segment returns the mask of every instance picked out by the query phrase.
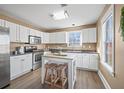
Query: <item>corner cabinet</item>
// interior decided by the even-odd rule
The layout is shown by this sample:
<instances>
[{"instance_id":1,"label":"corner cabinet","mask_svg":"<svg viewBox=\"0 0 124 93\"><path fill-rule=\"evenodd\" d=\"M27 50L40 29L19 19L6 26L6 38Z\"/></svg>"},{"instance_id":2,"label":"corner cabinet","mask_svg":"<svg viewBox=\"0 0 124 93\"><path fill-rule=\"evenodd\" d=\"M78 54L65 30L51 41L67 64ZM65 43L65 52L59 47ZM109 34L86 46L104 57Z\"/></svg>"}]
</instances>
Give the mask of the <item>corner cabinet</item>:
<instances>
[{"instance_id":1,"label":"corner cabinet","mask_svg":"<svg viewBox=\"0 0 124 93\"><path fill-rule=\"evenodd\" d=\"M10 72L11 80L16 78L28 72L32 69L32 54L24 54L26 55L12 56L10 58Z\"/></svg>"}]
</instances>

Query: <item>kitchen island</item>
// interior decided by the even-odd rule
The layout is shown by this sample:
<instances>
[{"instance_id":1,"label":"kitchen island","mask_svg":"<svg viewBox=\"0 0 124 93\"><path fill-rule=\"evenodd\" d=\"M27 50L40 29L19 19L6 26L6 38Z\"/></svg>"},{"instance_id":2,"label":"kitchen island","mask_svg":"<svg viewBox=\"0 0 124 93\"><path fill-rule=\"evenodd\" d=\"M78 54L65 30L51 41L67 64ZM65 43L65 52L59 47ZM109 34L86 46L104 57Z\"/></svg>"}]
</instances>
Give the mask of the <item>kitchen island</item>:
<instances>
[{"instance_id":1,"label":"kitchen island","mask_svg":"<svg viewBox=\"0 0 124 93\"><path fill-rule=\"evenodd\" d=\"M46 69L45 68L45 64L48 63L64 64L66 63L68 66L67 75L68 81L67 79L68 83L68 87L69 89L73 89L75 84L76 78L76 56L68 53L64 53L58 54L46 53L48 54L44 54L42 57L42 69L41 74L42 80L42 84L44 84L45 71Z\"/></svg>"}]
</instances>

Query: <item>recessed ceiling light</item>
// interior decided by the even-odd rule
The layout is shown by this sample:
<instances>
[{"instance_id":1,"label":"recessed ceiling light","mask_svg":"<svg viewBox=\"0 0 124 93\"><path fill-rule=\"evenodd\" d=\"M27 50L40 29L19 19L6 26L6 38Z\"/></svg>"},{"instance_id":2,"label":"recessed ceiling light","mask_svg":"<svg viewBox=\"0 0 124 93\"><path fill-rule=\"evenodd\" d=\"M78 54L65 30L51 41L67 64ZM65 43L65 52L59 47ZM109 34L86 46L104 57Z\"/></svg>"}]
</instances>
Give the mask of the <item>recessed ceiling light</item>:
<instances>
[{"instance_id":1,"label":"recessed ceiling light","mask_svg":"<svg viewBox=\"0 0 124 93\"><path fill-rule=\"evenodd\" d=\"M75 26L75 24L72 24L72 26Z\"/></svg>"},{"instance_id":2,"label":"recessed ceiling light","mask_svg":"<svg viewBox=\"0 0 124 93\"><path fill-rule=\"evenodd\" d=\"M61 10L63 11L54 12L52 15L53 19L56 20L60 20L68 18L69 16L67 12L68 11Z\"/></svg>"}]
</instances>

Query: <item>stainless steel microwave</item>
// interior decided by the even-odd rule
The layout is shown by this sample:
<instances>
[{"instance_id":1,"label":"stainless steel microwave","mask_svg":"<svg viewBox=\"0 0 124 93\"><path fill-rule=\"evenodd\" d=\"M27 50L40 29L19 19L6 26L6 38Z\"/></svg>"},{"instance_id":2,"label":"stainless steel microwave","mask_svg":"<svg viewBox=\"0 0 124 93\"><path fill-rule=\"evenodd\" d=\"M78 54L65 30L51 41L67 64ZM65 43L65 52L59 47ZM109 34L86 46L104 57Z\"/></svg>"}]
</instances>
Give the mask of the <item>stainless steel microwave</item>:
<instances>
[{"instance_id":1,"label":"stainless steel microwave","mask_svg":"<svg viewBox=\"0 0 124 93\"><path fill-rule=\"evenodd\" d=\"M29 35L29 44L41 44L41 37L40 37Z\"/></svg>"}]
</instances>

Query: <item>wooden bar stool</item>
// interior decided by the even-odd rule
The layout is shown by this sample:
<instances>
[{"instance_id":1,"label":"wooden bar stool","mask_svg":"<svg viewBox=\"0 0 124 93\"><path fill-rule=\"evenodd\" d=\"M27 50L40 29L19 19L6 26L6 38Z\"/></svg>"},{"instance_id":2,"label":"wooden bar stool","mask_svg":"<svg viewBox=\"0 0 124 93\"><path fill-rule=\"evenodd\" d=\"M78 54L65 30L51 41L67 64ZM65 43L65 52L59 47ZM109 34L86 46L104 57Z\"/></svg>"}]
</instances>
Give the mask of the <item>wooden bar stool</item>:
<instances>
[{"instance_id":1,"label":"wooden bar stool","mask_svg":"<svg viewBox=\"0 0 124 93\"><path fill-rule=\"evenodd\" d=\"M54 82L57 77L57 71L56 73L57 64L52 63L50 64L46 63L48 64L45 64L46 71L45 74L44 83L50 85L52 88L54 83Z\"/></svg>"},{"instance_id":2,"label":"wooden bar stool","mask_svg":"<svg viewBox=\"0 0 124 93\"><path fill-rule=\"evenodd\" d=\"M67 72L66 74L68 65L66 64L61 64L57 66L57 77L55 81L54 82L54 86L60 88L64 88L62 89L66 88L68 78L67 77Z\"/></svg>"},{"instance_id":3,"label":"wooden bar stool","mask_svg":"<svg viewBox=\"0 0 124 93\"><path fill-rule=\"evenodd\" d=\"M50 87L55 88L66 88L68 78L67 77L67 72L66 74L68 66L67 64L58 64L60 65L53 63L49 63L51 64L46 63L48 64L45 64L46 71L45 74L44 83L50 85Z\"/></svg>"}]
</instances>

